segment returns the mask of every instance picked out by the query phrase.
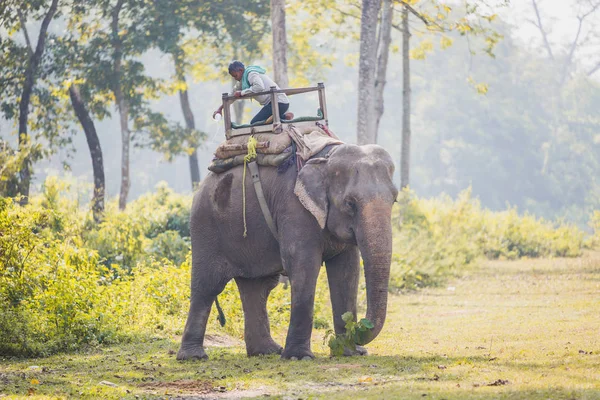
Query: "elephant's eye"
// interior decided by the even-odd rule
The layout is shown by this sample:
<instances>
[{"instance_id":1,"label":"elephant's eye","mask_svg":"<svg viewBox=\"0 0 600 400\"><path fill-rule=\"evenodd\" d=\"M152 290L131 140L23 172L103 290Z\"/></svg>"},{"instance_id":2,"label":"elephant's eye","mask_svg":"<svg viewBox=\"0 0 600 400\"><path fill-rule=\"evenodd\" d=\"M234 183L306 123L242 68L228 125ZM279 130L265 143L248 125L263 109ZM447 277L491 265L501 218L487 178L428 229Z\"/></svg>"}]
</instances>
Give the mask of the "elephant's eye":
<instances>
[{"instance_id":1,"label":"elephant's eye","mask_svg":"<svg viewBox=\"0 0 600 400\"><path fill-rule=\"evenodd\" d=\"M350 199L346 199L344 204L345 206L345 211L350 214L353 215L355 215L357 210L356 201L355 203L354 199L348 198Z\"/></svg>"}]
</instances>

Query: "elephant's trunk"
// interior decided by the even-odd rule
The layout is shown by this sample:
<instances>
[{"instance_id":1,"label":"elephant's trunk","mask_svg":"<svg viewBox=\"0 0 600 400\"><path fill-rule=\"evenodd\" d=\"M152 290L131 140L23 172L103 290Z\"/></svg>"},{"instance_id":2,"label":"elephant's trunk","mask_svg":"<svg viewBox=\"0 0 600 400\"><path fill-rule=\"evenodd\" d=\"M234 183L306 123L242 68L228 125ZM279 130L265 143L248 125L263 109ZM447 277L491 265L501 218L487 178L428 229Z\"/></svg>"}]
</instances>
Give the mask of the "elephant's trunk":
<instances>
[{"instance_id":1,"label":"elephant's trunk","mask_svg":"<svg viewBox=\"0 0 600 400\"><path fill-rule=\"evenodd\" d=\"M367 309L366 318L373 323L374 327L364 334L360 335L359 344L367 344L377 337L383 327L386 316L389 279L392 249L391 205L380 199L374 199L361 209L359 225L355 231L357 241L363 260L367 294Z\"/></svg>"}]
</instances>

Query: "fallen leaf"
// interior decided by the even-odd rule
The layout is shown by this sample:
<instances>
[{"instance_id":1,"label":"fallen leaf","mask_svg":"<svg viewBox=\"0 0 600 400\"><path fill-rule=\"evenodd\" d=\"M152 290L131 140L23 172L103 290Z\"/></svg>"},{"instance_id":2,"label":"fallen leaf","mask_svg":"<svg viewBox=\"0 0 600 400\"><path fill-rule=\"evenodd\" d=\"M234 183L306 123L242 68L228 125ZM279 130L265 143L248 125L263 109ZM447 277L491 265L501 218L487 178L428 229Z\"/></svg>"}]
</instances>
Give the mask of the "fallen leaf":
<instances>
[{"instance_id":1,"label":"fallen leaf","mask_svg":"<svg viewBox=\"0 0 600 400\"><path fill-rule=\"evenodd\" d=\"M374 381L372 380L374 379L370 376L363 376L358 379L358 381L361 383L366 383Z\"/></svg>"},{"instance_id":2,"label":"fallen leaf","mask_svg":"<svg viewBox=\"0 0 600 400\"><path fill-rule=\"evenodd\" d=\"M33 385L37 385L40 384L39 380L37 379L32 379L30 383Z\"/></svg>"}]
</instances>

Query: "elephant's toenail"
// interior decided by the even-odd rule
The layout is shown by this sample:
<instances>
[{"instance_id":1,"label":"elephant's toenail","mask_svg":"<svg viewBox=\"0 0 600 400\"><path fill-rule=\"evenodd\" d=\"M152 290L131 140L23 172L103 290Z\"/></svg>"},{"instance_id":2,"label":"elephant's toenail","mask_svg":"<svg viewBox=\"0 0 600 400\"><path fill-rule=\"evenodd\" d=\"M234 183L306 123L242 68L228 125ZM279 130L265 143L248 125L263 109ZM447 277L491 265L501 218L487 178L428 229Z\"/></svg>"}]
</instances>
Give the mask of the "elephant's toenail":
<instances>
[{"instance_id":1,"label":"elephant's toenail","mask_svg":"<svg viewBox=\"0 0 600 400\"><path fill-rule=\"evenodd\" d=\"M309 356L306 356L301 359L304 360L302 361L311 360L313 359Z\"/></svg>"}]
</instances>

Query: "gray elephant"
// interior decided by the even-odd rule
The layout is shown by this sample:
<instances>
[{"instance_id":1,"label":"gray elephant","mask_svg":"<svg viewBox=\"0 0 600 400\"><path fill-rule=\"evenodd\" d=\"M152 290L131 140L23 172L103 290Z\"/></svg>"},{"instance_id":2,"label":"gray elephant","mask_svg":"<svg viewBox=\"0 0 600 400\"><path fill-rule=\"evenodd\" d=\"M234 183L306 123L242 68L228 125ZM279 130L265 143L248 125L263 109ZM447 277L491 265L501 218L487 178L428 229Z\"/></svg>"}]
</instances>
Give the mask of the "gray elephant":
<instances>
[{"instance_id":1,"label":"gray elephant","mask_svg":"<svg viewBox=\"0 0 600 400\"><path fill-rule=\"evenodd\" d=\"M282 173L271 167L260 168L260 174L265 197L277 229L277 239L272 235L261 210L249 173L246 179L246 216L248 236L243 238L244 227L242 211L242 168L238 167L225 173L207 175L194 198L190 223L192 250L191 304L177 360L207 358L203 344L208 317L216 297L231 279L235 279L240 292L245 320L245 341L248 356L278 353L284 358L314 358L310 342L313 324L314 299L317 279L322 263L326 264L336 335L346 332L342 314L349 311L356 315L360 260L359 250L363 258L367 293L367 318L375 325L359 345L372 341L381 331L386 317L388 284L392 249L391 211L398 192L392 181L394 165L390 156L382 147L375 145L360 146L343 144L327 147L307 162L299 172L293 167ZM289 275L292 299L290 324L284 349L272 339L266 307L267 298L283 272ZM357 354L367 353L363 347L357 346Z\"/></svg>"}]
</instances>

